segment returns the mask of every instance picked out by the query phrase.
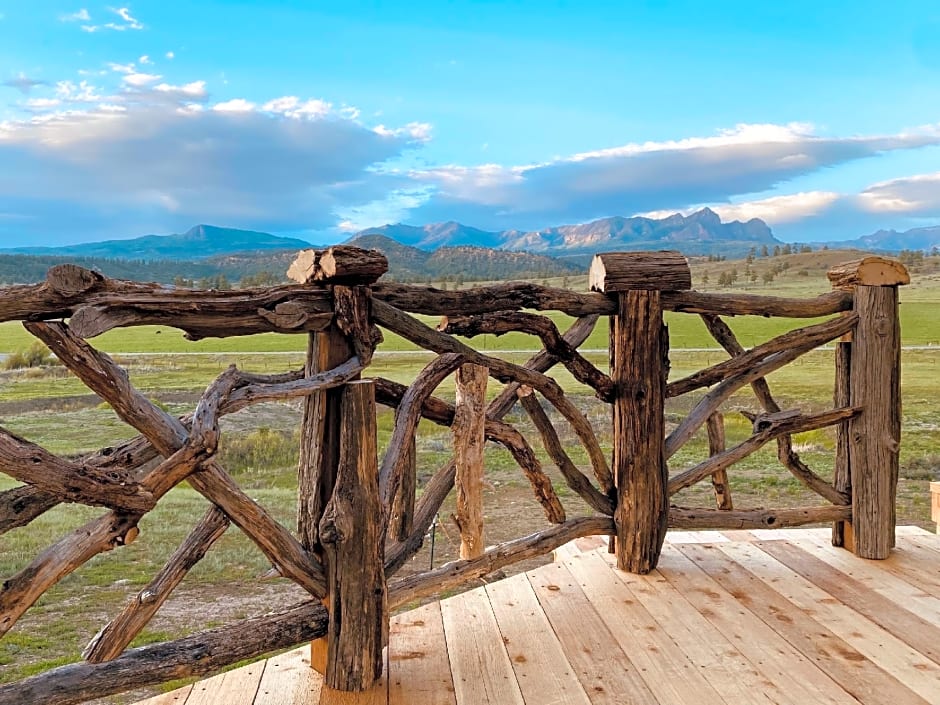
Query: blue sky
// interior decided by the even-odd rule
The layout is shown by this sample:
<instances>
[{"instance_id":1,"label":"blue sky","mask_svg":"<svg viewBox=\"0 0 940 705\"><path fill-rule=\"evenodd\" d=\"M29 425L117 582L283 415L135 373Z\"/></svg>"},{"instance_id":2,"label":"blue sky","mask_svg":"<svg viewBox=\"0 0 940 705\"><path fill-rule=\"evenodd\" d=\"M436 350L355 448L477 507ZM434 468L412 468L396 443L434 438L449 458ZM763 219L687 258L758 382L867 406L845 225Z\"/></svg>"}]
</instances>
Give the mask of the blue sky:
<instances>
[{"instance_id":1,"label":"blue sky","mask_svg":"<svg viewBox=\"0 0 940 705\"><path fill-rule=\"evenodd\" d=\"M786 240L838 240L879 230L940 223L940 4L934 0L775 2L551 2L453 2L145 1L128 4L0 0L0 246L49 245L182 231L200 222L296 235L325 244L364 227L399 221L417 224L451 219L486 229L535 229L612 215L665 214L710 206L726 219L764 218Z\"/></svg>"}]
</instances>

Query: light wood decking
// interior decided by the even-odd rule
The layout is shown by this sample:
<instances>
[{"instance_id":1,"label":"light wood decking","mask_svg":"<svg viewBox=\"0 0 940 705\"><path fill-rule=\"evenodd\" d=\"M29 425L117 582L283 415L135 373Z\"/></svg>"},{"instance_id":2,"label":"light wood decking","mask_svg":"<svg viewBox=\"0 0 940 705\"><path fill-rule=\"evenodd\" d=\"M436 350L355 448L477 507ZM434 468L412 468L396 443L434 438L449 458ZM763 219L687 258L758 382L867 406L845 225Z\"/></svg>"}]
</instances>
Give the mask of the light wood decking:
<instances>
[{"instance_id":1,"label":"light wood decking","mask_svg":"<svg viewBox=\"0 0 940 705\"><path fill-rule=\"evenodd\" d=\"M898 527L897 547L886 561L864 561L830 545L828 529L721 532L670 532L658 570L644 577L618 572L599 538L583 539L561 548L554 563L394 617L387 657L386 680L367 694L322 693L321 677L309 669L308 649L304 647L143 702L139 705L313 705L317 703L421 705L674 705L845 704L898 705L940 703L940 537L912 527Z\"/></svg>"}]
</instances>

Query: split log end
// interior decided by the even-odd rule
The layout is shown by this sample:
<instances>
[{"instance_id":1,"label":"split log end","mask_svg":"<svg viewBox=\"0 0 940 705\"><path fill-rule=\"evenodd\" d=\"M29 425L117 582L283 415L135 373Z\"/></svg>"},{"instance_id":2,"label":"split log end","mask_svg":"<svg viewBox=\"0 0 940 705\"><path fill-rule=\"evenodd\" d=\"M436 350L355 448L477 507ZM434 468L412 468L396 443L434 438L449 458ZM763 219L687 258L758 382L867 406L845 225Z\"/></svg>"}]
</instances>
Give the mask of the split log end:
<instances>
[{"instance_id":1,"label":"split log end","mask_svg":"<svg viewBox=\"0 0 940 705\"><path fill-rule=\"evenodd\" d=\"M679 251L659 251L655 252L623 252L601 253L594 256L589 273L590 290L602 292L614 292L630 290L644 290L675 291L691 289L691 272L686 258Z\"/></svg>"},{"instance_id":2,"label":"split log end","mask_svg":"<svg viewBox=\"0 0 940 705\"><path fill-rule=\"evenodd\" d=\"M835 265L828 270L827 275L834 289L850 289L856 285L877 286L894 286L910 284L910 276L906 267L899 260L877 256L867 256L862 258Z\"/></svg>"}]
</instances>

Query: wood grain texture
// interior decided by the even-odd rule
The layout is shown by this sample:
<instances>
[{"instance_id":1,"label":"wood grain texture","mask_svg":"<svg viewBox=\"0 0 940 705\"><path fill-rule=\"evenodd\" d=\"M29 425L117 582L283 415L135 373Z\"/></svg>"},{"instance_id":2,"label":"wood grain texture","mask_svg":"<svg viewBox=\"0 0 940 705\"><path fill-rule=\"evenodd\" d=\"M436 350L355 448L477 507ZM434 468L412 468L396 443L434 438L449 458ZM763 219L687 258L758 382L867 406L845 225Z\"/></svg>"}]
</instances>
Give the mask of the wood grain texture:
<instances>
[{"instance_id":1,"label":"wood grain texture","mask_svg":"<svg viewBox=\"0 0 940 705\"><path fill-rule=\"evenodd\" d=\"M723 415L719 410L708 416L706 423L710 458L723 453L726 449L724 419ZM722 468L711 474L711 480L718 510L732 510L733 506L730 487L726 468Z\"/></svg>"},{"instance_id":2,"label":"wood grain texture","mask_svg":"<svg viewBox=\"0 0 940 705\"><path fill-rule=\"evenodd\" d=\"M679 251L645 251L643 252L617 252L596 254L592 260L589 271L589 285L592 291L607 292L624 292L630 290L678 291L691 289L691 272L686 258Z\"/></svg>"},{"instance_id":3,"label":"wood grain texture","mask_svg":"<svg viewBox=\"0 0 940 705\"><path fill-rule=\"evenodd\" d=\"M388 655L389 705L457 705L444 631L440 603L433 602L395 617L391 621Z\"/></svg>"},{"instance_id":4,"label":"wood grain texture","mask_svg":"<svg viewBox=\"0 0 940 705\"><path fill-rule=\"evenodd\" d=\"M827 275L833 287L841 289L850 289L857 285L880 286L890 286L905 285L910 283L910 275L906 268L900 261L875 255L870 255L862 258L834 265L828 270Z\"/></svg>"},{"instance_id":5,"label":"wood grain texture","mask_svg":"<svg viewBox=\"0 0 940 705\"><path fill-rule=\"evenodd\" d=\"M483 512L484 455L485 445L485 399L488 376L488 369L475 365L463 365L457 370L455 411L452 433L454 446L456 499L454 517L461 539L459 553L461 560L481 556L485 548Z\"/></svg>"}]
</instances>

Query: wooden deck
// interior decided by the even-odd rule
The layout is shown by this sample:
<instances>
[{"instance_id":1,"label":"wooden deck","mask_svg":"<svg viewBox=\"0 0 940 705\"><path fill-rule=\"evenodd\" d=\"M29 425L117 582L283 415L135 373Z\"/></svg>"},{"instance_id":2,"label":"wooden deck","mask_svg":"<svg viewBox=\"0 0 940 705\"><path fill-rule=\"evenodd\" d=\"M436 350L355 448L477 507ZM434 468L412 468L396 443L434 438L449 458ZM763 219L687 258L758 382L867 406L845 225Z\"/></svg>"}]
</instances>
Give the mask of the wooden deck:
<instances>
[{"instance_id":1,"label":"wooden deck","mask_svg":"<svg viewBox=\"0 0 940 705\"><path fill-rule=\"evenodd\" d=\"M912 527L899 527L897 547L887 561L864 561L829 545L828 530L811 529L743 532L670 532L658 570L646 578L618 572L598 539L583 539L559 549L554 563L397 616L393 619L385 680L368 694L321 693L320 677L310 669L305 647L149 700L145 705L302 705L319 703L421 705L624 705L756 705L772 703L799 705L867 703L872 705L940 703L940 537Z\"/></svg>"}]
</instances>

